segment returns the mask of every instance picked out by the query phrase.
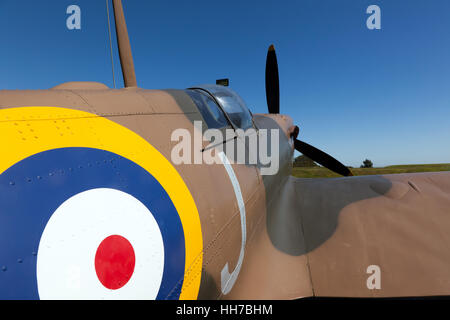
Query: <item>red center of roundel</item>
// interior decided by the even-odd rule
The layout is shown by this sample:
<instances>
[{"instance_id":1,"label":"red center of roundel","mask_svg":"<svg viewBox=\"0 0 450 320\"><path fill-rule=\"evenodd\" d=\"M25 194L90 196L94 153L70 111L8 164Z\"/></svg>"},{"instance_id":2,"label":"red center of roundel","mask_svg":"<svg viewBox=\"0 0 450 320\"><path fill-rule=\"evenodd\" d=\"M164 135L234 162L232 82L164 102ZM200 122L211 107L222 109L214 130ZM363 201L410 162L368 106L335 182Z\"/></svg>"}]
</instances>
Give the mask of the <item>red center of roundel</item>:
<instances>
[{"instance_id":1,"label":"red center of roundel","mask_svg":"<svg viewBox=\"0 0 450 320\"><path fill-rule=\"evenodd\" d=\"M130 242L122 236L116 235L111 235L103 240L98 247L95 258L95 267L98 278L100 281L106 288L114 290L121 288L129 281L133 273L135 265L135 256L133 248Z\"/></svg>"}]
</instances>

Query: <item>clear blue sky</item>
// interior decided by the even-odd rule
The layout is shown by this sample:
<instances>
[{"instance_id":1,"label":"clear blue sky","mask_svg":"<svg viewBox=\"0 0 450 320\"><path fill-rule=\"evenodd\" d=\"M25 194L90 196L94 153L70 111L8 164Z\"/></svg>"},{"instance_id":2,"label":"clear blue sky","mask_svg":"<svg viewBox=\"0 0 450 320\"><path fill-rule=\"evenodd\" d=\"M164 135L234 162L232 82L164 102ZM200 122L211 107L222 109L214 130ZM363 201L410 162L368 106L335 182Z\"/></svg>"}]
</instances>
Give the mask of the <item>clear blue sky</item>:
<instances>
[{"instance_id":1,"label":"clear blue sky","mask_svg":"<svg viewBox=\"0 0 450 320\"><path fill-rule=\"evenodd\" d=\"M264 72L267 47L273 42L276 46L280 71L281 97L281 112L292 116L301 129L300 138L331 154L349 166L359 166L366 157L377 166L396 164L450 162L450 0L284 0L173 1L169 0L123 0L134 56L138 85L143 88L183 88L202 83L214 83L217 78L229 77L232 88L239 92L254 113L266 112ZM112 87L112 80L107 28L105 0L0 0L0 89L45 89L66 81L100 81ZM66 27L66 8L72 4L81 6L81 31L69 31ZM373 3L381 7L381 30L367 30L365 9ZM116 80L122 86L118 56L114 48Z\"/></svg>"}]
</instances>

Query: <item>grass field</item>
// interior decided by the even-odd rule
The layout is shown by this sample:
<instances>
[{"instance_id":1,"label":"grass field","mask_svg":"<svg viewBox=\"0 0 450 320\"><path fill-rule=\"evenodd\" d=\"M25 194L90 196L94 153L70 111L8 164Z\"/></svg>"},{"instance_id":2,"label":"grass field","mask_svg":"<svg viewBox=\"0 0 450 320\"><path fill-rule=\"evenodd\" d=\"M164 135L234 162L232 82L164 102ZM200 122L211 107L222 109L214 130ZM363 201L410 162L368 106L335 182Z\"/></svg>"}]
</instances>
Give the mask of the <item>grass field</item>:
<instances>
[{"instance_id":1,"label":"grass field","mask_svg":"<svg viewBox=\"0 0 450 320\"><path fill-rule=\"evenodd\" d=\"M444 171L450 171L450 163L446 164L435 164L413 165L400 165L390 166L379 168L352 168L350 169L355 176L362 175L394 174L403 173L427 172ZM325 168L321 167L294 167L293 170L292 175L299 178L328 178L339 177L341 176Z\"/></svg>"}]
</instances>

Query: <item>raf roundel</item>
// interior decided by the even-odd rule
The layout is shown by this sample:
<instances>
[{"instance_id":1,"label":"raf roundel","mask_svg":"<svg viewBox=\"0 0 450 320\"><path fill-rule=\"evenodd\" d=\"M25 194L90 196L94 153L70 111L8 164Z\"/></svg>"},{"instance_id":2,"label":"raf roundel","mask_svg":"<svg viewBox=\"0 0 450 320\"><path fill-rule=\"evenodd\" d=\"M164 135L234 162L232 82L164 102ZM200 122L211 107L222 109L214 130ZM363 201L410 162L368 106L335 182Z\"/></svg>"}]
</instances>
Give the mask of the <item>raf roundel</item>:
<instances>
[{"instance_id":1,"label":"raf roundel","mask_svg":"<svg viewBox=\"0 0 450 320\"><path fill-rule=\"evenodd\" d=\"M12 138L0 143L0 147L7 155L0 160L0 241L12 243L8 250L0 251L0 263L4 268L0 275L0 297L11 299L196 299L200 284L202 260L202 237L198 212L189 190L173 166L145 140L128 129L102 117L75 110L47 107L26 107L0 110L0 119L7 118L5 122L0 121L0 134ZM32 141L15 136L13 119L27 120L40 140ZM52 124L62 120L73 129L71 137L60 137Z\"/></svg>"},{"instance_id":2,"label":"raf roundel","mask_svg":"<svg viewBox=\"0 0 450 320\"><path fill-rule=\"evenodd\" d=\"M89 190L78 194L65 201L52 215L41 237L37 259L37 276L40 299L55 299L59 298L78 299L138 299L142 297L153 299L157 298L163 277L164 265L164 246L162 234L153 215L145 205L129 194L113 189L102 188ZM172 277L176 279L183 275L181 267Z\"/></svg>"}]
</instances>

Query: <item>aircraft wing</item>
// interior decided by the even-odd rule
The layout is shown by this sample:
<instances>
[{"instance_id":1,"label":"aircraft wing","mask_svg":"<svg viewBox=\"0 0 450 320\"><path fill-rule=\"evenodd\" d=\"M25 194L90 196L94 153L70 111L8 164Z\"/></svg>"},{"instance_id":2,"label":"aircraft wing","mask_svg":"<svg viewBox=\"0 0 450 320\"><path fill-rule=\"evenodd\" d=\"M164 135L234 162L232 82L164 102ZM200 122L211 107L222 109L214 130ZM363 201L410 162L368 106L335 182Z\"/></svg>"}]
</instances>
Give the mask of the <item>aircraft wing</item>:
<instances>
[{"instance_id":1,"label":"aircraft wing","mask_svg":"<svg viewBox=\"0 0 450 320\"><path fill-rule=\"evenodd\" d=\"M242 269L239 281L230 298L286 299L312 296L327 297L400 297L450 295L450 172L432 173L402 174L328 179L299 179L290 177L281 191L277 202L270 205L266 219L260 223L258 232L249 240L247 251L248 255Z\"/></svg>"}]
</instances>

